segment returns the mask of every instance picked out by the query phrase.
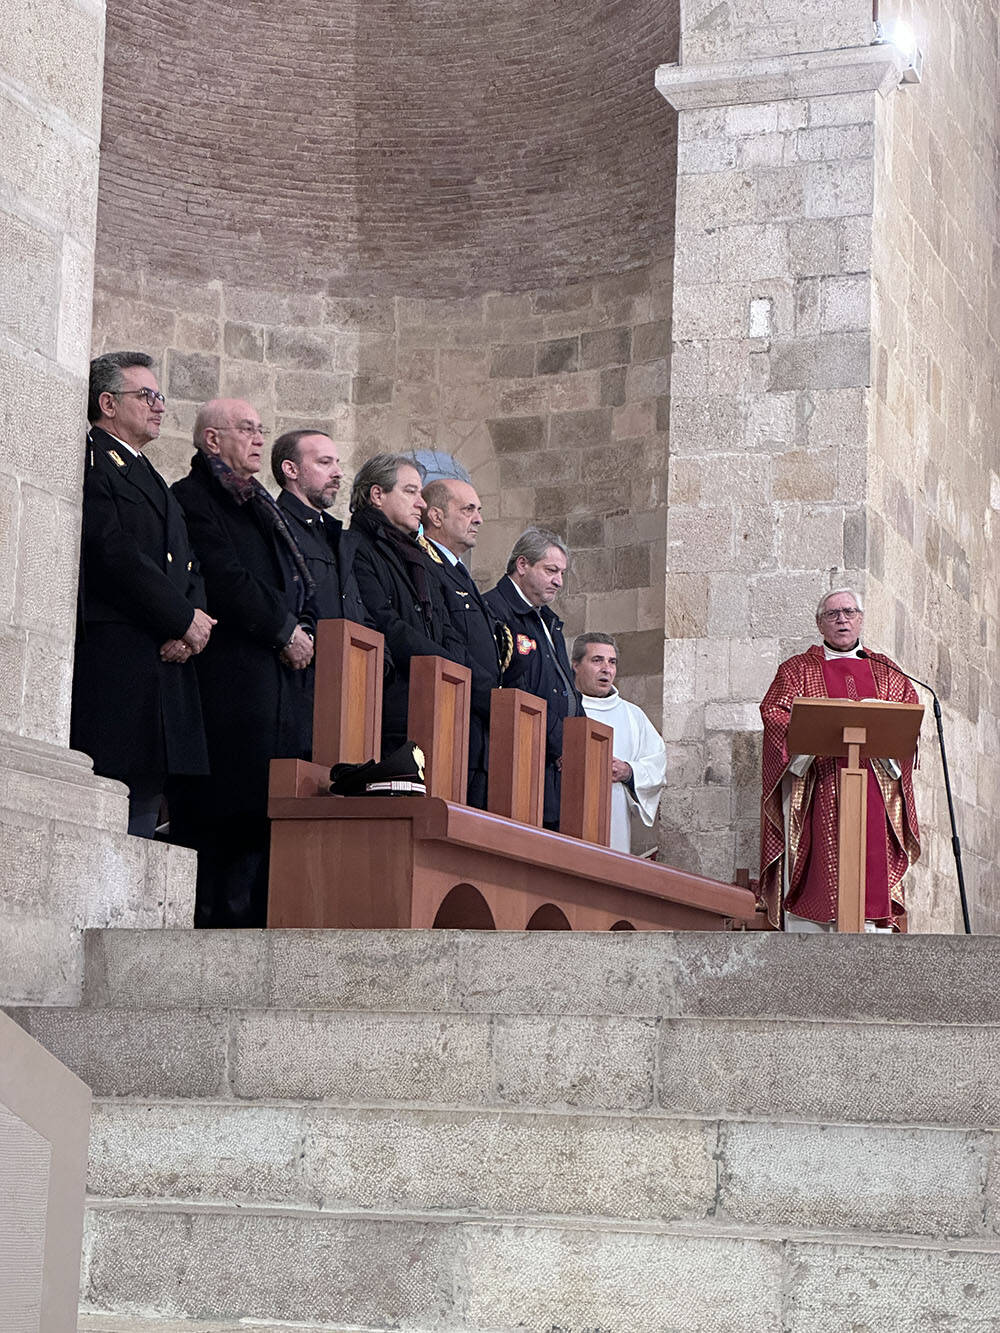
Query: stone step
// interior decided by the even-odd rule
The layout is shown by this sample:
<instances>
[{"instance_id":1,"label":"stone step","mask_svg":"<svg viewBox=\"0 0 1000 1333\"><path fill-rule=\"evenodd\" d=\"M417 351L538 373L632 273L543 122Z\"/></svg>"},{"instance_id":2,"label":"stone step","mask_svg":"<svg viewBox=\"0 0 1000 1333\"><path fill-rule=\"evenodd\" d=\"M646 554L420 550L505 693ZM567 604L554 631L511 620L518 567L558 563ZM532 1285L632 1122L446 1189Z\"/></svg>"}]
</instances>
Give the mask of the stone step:
<instances>
[{"instance_id":1,"label":"stone step","mask_svg":"<svg viewBox=\"0 0 1000 1333\"><path fill-rule=\"evenodd\" d=\"M304 1323L299 1321L294 1324L239 1320L222 1322L214 1320L164 1318L154 1315L143 1316L133 1315L124 1316L106 1313L91 1313L81 1310L78 1316L77 1333L358 1333L358 1326ZM369 1326L364 1333L389 1333L389 1329L381 1330Z\"/></svg>"},{"instance_id":2,"label":"stone step","mask_svg":"<svg viewBox=\"0 0 1000 1333\"><path fill-rule=\"evenodd\" d=\"M327 1212L447 1212L512 1218L571 1217L628 1222L678 1222L710 1229L738 1226L786 1228L799 1234L856 1231L995 1240L1000 1228L1000 1210L985 1182L997 1178L1000 1133L912 1128L676 1119L662 1116L624 1116L387 1108L348 1110L312 1106L107 1102L94 1104L89 1189L92 1199L279 1207Z\"/></svg>"},{"instance_id":3,"label":"stone step","mask_svg":"<svg viewBox=\"0 0 1000 1333\"><path fill-rule=\"evenodd\" d=\"M542 1013L593 1016L740 1018L808 1018L821 1022L1000 1024L1000 936L786 936L775 933L619 932L614 933L409 931L166 931L110 930L87 932L85 1004L92 1007L301 1009L484 1014Z\"/></svg>"},{"instance_id":4,"label":"stone step","mask_svg":"<svg viewBox=\"0 0 1000 1333\"><path fill-rule=\"evenodd\" d=\"M776 1228L766 1235L705 1235L659 1225L596 1229L591 1225L508 1224L414 1216L389 1218L253 1209L132 1207L112 1204L89 1211L83 1274L84 1308L92 1319L102 1312L166 1319L212 1318L225 1329L227 1321L328 1328L456 1330L488 1329L498 1333L551 1333L554 1329L626 1330L630 1333L742 1333L751 1328L769 1333L828 1333L850 1312L852 1327L907 1333L936 1325L944 1308L955 1328L992 1328L1000 1275L998 1242L903 1242L893 1237L788 1239Z\"/></svg>"},{"instance_id":5,"label":"stone step","mask_svg":"<svg viewBox=\"0 0 1000 1333\"><path fill-rule=\"evenodd\" d=\"M990 1127L1000 1122L1000 1027L814 1021L509 1014L440 1014L278 1010L38 1009L10 1011L25 1029L87 1083L97 1097L177 1098L323 1102L341 1106L400 1105L567 1109L640 1113L654 1111L709 1117Z\"/></svg>"}]
</instances>

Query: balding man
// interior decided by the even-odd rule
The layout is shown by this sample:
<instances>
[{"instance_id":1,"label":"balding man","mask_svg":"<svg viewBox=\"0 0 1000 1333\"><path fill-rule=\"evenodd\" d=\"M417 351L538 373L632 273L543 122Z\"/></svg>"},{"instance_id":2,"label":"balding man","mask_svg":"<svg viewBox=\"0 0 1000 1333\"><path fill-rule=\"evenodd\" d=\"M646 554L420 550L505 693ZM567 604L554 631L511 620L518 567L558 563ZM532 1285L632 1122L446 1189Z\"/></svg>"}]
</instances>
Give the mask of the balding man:
<instances>
[{"instance_id":1,"label":"balding man","mask_svg":"<svg viewBox=\"0 0 1000 1333\"><path fill-rule=\"evenodd\" d=\"M486 809L490 707L492 690L500 686L504 661L509 658L510 635L489 608L461 559L474 548L482 522L482 504L472 484L450 477L429 482L424 489L424 536L433 544L442 561L434 567L443 585L448 612L465 646L472 675L472 694L470 714L468 804ZM507 653L501 651L506 637Z\"/></svg>"},{"instance_id":2,"label":"balding man","mask_svg":"<svg viewBox=\"0 0 1000 1333\"><path fill-rule=\"evenodd\" d=\"M305 672L313 657L314 580L283 515L258 479L265 436L256 409L241 399L216 399L198 411L194 433L195 453L189 474L172 488L184 511L205 581L208 607L219 623L198 670L212 773L203 790L191 789L184 830L199 852L196 924L207 926L265 926L269 830L266 814L269 760L273 757L306 757L311 739Z\"/></svg>"}]
</instances>

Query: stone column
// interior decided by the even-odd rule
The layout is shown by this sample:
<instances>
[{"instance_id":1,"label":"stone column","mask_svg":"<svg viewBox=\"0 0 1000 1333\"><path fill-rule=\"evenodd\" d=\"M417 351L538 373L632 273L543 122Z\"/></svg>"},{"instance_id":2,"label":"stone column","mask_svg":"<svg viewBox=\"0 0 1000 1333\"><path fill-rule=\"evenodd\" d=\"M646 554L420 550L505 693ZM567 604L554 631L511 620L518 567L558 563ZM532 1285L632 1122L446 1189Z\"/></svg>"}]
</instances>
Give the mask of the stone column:
<instances>
[{"instance_id":1,"label":"stone column","mask_svg":"<svg viewBox=\"0 0 1000 1333\"><path fill-rule=\"evenodd\" d=\"M89 759L68 749L87 371L89 354L104 38L104 6L95 0L28 0L8 12L0 60L0 576L0 911L0 1001L71 1001L79 991L81 927L102 924L154 924L189 916L188 855L126 837L127 797L122 785L94 778Z\"/></svg>"},{"instance_id":2,"label":"stone column","mask_svg":"<svg viewBox=\"0 0 1000 1333\"><path fill-rule=\"evenodd\" d=\"M666 855L678 864L723 878L758 863L760 730L758 703L781 659L809 643L820 592L843 582L865 589L867 562L865 539L871 417L873 189L879 102L898 86L903 63L892 47L872 45L871 0L834 0L822 5L764 5L781 20L761 22L761 4L738 0L723 7L696 0L685 7L680 63L659 68L656 86L678 114L678 165L667 547L664 733L669 746L669 789L663 802Z\"/></svg>"}]
</instances>

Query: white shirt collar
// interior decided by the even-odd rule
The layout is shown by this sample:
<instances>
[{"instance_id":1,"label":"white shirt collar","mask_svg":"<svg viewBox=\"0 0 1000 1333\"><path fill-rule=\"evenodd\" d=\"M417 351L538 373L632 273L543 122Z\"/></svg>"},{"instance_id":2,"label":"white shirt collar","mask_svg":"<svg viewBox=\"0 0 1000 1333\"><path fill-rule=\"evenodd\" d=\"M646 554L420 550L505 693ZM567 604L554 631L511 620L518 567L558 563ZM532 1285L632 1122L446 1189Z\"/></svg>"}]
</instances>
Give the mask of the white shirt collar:
<instances>
[{"instance_id":1,"label":"white shirt collar","mask_svg":"<svg viewBox=\"0 0 1000 1333\"><path fill-rule=\"evenodd\" d=\"M524 603L532 610L539 610L540 608L534 606L526 596L513 578L508 575L513 586Z\"/></svg>"},{"instance_id":2,"label":"white shirt collar","mask_svg":"<svg viewBox=\"0 0 1000 1333\"><path fill-rule=\"evenodd\" d=\"M436 548L447 561L453 566L459 564L458 557L445 546L433 539L429 539Z\"/></svg>"}]
</instances>

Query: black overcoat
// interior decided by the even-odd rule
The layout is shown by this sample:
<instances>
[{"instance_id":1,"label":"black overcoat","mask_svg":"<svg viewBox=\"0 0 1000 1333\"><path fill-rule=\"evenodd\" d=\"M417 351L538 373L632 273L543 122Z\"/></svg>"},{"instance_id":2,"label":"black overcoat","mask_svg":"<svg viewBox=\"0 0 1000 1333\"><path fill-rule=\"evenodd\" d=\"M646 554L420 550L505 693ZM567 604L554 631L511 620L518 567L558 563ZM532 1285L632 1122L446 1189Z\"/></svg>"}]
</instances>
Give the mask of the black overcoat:
<instances>
[{"instance_id":1,"label":"black overcoat","mask_svg":"<svg viewBox=\"0 0 1000 1333\"><path fill-rule=\"evenodd\" d=\"M187 633L196 608L205 609L205 596L181 508L150 463L134 455L103 429L94 427L88 442L83 491L81 553L70 745L92 756L97 774L122 780L207 772L207 756L194 662L165 663L160 660L160 646Z\"/></svg>"},{"instance_id":2,"label":"black overcoat","mask_svg":"<svg viewBox=\"0 0 1000 1333\"><path fill-rule=\"evenodd\" d=\"M562 752L562 730L565 717L583 714L582 698L576 688L562 632L563 623L549 607L533 608L524 599L510 578L505 575L496 586L485 594L485 600L496 616L508 625L514 638L512 659L503 676L503 686L522 690L547 700L547 716L544 821L548 827L557 827L559 816L560 778L557 762ZM551 646L542 623L551 634Z\"/></svg>"},{"instance_id":3,"label":"black overcoat","mask_svg":"<svg viewBox=\"0 0 1000 1333\"><path fill-rule=\"evenodd\" d=\"M210 757L211 776L203 813L207 818L266 814L268 765L271 757L307 757L312 739L306 672L292 670L279 656L298 624L313 625L313 613L273 530L260 519L252 503L239 504L212 473L203 454L194 455L190 473L172 488L184 511L205 582L208 612L219 620L208 646L196 660Z\"/></svg>"},{"instance_id":4,"label":"black overcoat","mask_svg":"<svg viewBox=\"0 0 1000 1333\"><path fill-rule=\"evenodd\" d=\"M353 570L353 554L358 541L357 534L344 530L342 524L328 513L320 514L287 490L282 490L277 502L302 553L316 585L313 600L317 619L348 619L361 624L372 624L364 607Z\"/></svg>"},{"instance_id":5,"label":"black overcoat","mask_svg":"<svg viewBox=\"0 0 1000 1333\"><path fill-rule=\"evenodd\" d=\"M442 584L450 617L465 650L467 662L472 672L472 690L469 739L470 803L485 807L485 777L488 765L489 724L492 689L500 688L502 675L501 658L497 640L498 620L469 574L451 563L446 554L441 554L441 564L433 566Z\"/></svg>"},{"instance_id":6,"label":"black overcoat","mask_svg":"<svg viewBox=\"0 0 1000 1333\"><path fill-rule=\"evenodd\" d=\"M425 555L430 613L425 612L416 588L380 514L367 509L355 517L347 534L357 538L352 564L363 602L374 626L383 634L395 670L386 679L383 694L383 753L388 753L407 739L407 727L410 659L415 656L440 656L469 666L467 656L446 609L442 584L434 574Z\"/></svg>"}]
</instances>

